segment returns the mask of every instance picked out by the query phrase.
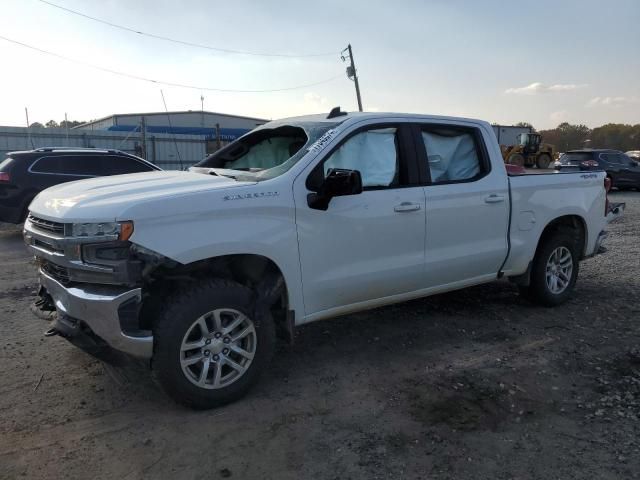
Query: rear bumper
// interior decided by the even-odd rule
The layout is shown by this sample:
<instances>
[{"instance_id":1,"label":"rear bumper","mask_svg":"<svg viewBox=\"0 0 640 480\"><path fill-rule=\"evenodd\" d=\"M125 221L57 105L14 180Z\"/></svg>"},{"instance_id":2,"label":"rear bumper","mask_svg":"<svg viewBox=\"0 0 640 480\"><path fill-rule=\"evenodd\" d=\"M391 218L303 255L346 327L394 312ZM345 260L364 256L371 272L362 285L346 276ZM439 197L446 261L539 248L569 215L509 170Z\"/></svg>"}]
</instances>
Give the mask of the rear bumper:
<instances>
[{"instance_id":1,"label":"rear bumper","mask_svg":"<svg viewBox=\"0 0 640 480\"><path fill-rule=\"evenodd\" d=\"M59 315L72 322L79 322L111 347L122 352L141 358L151 358L153 349L153 336L148 332L144 331L136 332L135 336L122 330L121 317L131 311L130 305L140 305L142 296L140 288L128 289L105 285L79 284L82 286L65 286L41 270L39 274L40 284L51 298Z\"/></svg>"}]
</instances>

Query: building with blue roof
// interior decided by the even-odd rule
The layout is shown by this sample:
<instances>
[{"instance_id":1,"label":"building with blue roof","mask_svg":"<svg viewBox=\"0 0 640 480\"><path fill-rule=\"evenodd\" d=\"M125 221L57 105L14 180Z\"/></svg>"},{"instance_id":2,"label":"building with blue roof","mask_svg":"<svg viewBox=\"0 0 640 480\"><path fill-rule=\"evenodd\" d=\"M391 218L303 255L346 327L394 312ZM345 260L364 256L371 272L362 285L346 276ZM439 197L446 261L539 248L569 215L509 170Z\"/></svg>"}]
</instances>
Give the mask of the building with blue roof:
<instances>
[{"instance_id":1,"label":"building with blue roof","mask_svg":"<svg viewBox=\"0 0 640 480\"><path fill-rule=\"evenodd\" d=\"M150 134L157 133L188 135L203 135L207 140L225 143L232 141L256 127L270 121L265 119L204 111L190 111L136 113L116 114L88 122L73 128L85 130L101 130L127 132L141 132L144 124L145 131Z\"/></svg>"}]
</instances>

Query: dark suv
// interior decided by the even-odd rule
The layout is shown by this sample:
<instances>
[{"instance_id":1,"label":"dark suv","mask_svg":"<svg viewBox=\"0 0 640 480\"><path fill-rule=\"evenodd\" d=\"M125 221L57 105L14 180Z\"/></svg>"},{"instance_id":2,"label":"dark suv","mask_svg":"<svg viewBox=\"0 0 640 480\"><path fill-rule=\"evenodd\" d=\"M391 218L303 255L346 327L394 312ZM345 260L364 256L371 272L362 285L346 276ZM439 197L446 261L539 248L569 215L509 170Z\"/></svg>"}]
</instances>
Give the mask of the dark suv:
<instances>
[{"instance_id":1,"label":"dark suv","mask_svg":"<svg viewBox=\"0 0 640 480\"><path fill-rule=\"evenodd\" d=\"M10 152L0 164L0 222L19 223L24 221L28 212L28 206L36 195L44 189L61 183L95 177L162 170L141 158L116 150L82 149L42 148L30 151Z\"/></svg>"},{"instance_id":2,"label":"dark suv","mask_svg":"<svg viewBox=\"0 0 640 480\"><path fill-rule=\"evenodd\" d=\"M605 170L612 183L612 187L616 187L620 189L629 188L640 188L640 163L622 152L617 150L595 149L584 149L565 152L555 164L555 169L560 171L573 170Z\"/></svg>"}]
</instances>

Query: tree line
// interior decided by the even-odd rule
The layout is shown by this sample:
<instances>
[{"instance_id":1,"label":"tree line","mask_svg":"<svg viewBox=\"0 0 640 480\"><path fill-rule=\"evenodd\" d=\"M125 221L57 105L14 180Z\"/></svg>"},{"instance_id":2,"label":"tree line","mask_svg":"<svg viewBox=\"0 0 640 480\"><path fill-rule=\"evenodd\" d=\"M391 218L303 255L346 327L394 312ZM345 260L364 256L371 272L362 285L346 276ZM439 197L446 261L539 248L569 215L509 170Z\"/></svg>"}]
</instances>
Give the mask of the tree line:
<instances>
[{"instance_id":1,"label":"tree line","mask_svg":"<svg viewBox=\"0 0 640 480\"><path fill-rule=\"evenodd\" d=\"M569 150L585 148L606 149L611 149L623 151L640 150L640 124L633 125L610 123L591 129L584 124L573 125L567 122L563 122L554 129L542 130L538 132L542 135L542 141L554 145L556 150L560 152L565 152Z\"/></svg>"},{"instance_id":2,"label":"tree line","mask_svg":"<svg viewBox=\"0 0 640 480\"><path fill-rule=\"evenodd\" d=\"M85 121L72 121L62 120L61 122L57 122L54 120L50 120L43 125L43 124L39 122L34 122L29 125L30 128L72 128L79 125L86 123Z\"/></svg>"}]
</instances>

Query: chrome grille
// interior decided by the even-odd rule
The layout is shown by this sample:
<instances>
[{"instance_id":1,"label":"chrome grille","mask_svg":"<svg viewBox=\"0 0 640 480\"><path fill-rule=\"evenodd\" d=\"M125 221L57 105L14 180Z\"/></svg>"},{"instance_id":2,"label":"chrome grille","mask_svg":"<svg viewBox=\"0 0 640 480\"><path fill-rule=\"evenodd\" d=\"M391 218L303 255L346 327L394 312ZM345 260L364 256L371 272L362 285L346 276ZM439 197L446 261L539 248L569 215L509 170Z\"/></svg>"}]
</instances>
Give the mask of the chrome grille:
<instances>
[{"instance_id":1,"label":"chrome grille","mask_svg":"<svg viewBox=\"0 0 640 480\"><path fill-rule=\"evenodd\" d=\"M64 224L56 222L50 221L36 217L30 214L28 218L35 228L45 231L56 233L64 236Z\"/></svg>"}]
</instances>

